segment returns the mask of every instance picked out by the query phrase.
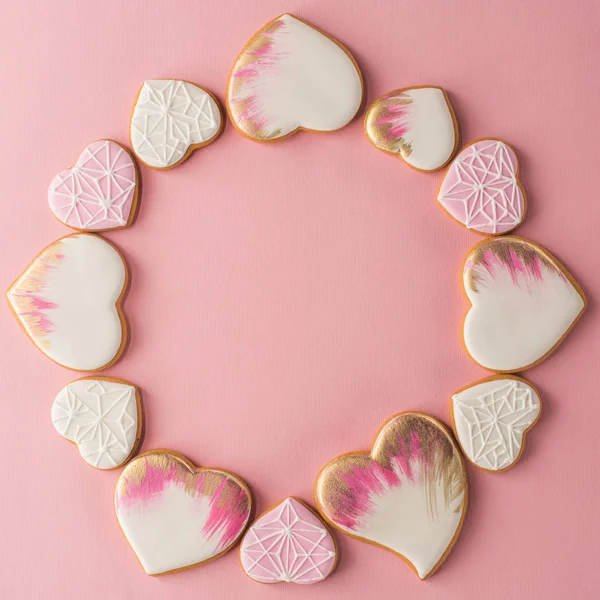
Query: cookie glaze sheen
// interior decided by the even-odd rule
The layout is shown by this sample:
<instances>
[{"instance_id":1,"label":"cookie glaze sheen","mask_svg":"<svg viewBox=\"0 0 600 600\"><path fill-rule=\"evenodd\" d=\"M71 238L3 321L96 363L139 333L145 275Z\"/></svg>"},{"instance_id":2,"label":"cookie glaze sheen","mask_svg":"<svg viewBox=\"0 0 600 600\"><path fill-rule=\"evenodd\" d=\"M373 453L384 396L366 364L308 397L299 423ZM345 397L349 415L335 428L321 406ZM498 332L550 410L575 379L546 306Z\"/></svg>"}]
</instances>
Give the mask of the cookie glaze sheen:
<instances>
[{"instance_id":1,"label":"cookie glaze sheen","mask_svg":"<svg viewBox=\"0 0 600 600\"><path fill-rule=\"evenodd\" d=\"M464 266L463 283L468 298L472 305L464 320L463 337L466 349L472 358L483 367L496 372L518 372L534 366L554 350L582 314L586 305L585 296L575 281L550 253L535 243L513 236L488 239L475 246L468 256Z\"/></svg>"},{"instance_id":2,"label":"cookie glaze sheen","mask_svg":"<svg viewBox=\"0 0 600 600\"><path fill-rule=\"evenodd\" d=\"M184 161L193 151L210 143L219 135L223 125L220 108L213 96L201 87L186 81L178 80L149 80L144 83L139 93L133 112L130 125L130 134L133 150L143 164L156 169L169 169Z\"/></svg>"},{"instance_id":3,"label":"cookie glaze sheen","mask_svg":"<svg viewBox=\"0 0 600 600\"><path fill-rule=\"evenodd\" d=\"M127 283L127 269L123 258L113 245L96 235L82 233L61 238L43 250L26 269L9 290L7 296L16 317L27 334L40 350L56 363L71 369L85 371L100 370L110 365L117 359L124 348L127 333L123 316L120 311L120 305Z\"/></svg>"},{"instance_id":4,"label":"cookie glaze sheen","mask_svg":"<svg viewBox=\"0 0 600 600\"><path fill-rule=\"evenodd\" d=\"M136 387L128 383L107 378L86 378L71 382L60 391L53 404L51 414L54 427L62 436L76 444L83 459L93 467L106 470L117 468L126 462L135 450L141 431L141 412L138 393Z\"/></svg>"},{"instance_id":5,"label":"cookie glaze sheen","mask_svg":"<svg viewBox=\"0 0 600 600\"><path fill-rule=\"evenodd\" d=\"M299 129L324 132L340 129L352 120L360 108L363 92L360 72L352 57L337 42L309 24L288 14L284 14L268 24L253 37L238 57L232 69L228 84L227 107L233 123L240 132L253 139L265 141L283 138Z\"/></svg>"},{"instance_id":6,"label":"cookie glaze sheen","mask_svg":"<svg viewBox=\"0 0 600 600\"><path fill-rule=\"evenodd\" d=\"M449 167L438 193L438 201L448 214L466 228L483 234L496 235L504 234L518 227L526 216L526 197L519 180L519 169L517 157L513 149L502 141L491 139L486 139L471 144L462 150Z\"/></svg>"},{"instance_id":7,"label":"cookie glaze sheen","mask_svg":"<svg viewBox=\"0 0 600 600\"><path fill-rule=\"evenodd\" d=\"M98 140L85 148L72 168L56 175L49 186L48 198L51 211L64 224L75 229L90 231L101 231L126 227L133 219L138 196L136 168L133 159L127 150L119 144L110 140Z\"/></svg>"},{"instance_id":8,"label":"cookie glaze sheen","mask_svg":"<svg viewBox=\"0 0 600 600\"><path fill-rule=\"evenodd\" d=\"M442 424L425 414L408 412L396 415L384 425L377 437L371 453L344 454L326 465L318 476L315 495L319 512L336 528L356 538L376 544L401 556L409 563L421 579L429 577L440 566L458 537L467 506L467 485L466 472L458 449L449 433Z\"/></svg>"},{"instance_id":9,"label":"cookie glaze sheen","mask_svg":"<svg viewBox=\"0 0 600 600\"><path fill-rule=\"evenodd\" d=\"M450 104L446 94L441 88L424 86L394 90L375 100L370 107L365 118L365 132L372 143L380 150L399 155L409 166L422 171L435 171L447 164L456 150L458 143L458 127Z\"/></svg>"},{"instance_id":10,"label":"cookie glaze sheen","mask_svg":"<svg viewBox=\"0 0 600 600\"><path fill-rule=\"evenodd\" d=\"M330 574L336 566L337 552L333 537L319 517L301 502L293 498L288 498L261 515L251 526L243 538L240 549L240 557L243 569L250 578L261 583L282 583L311 584L320 582Z\"/></svg>"},{"instance_id":11,"label":"cookie glaze sheen","mask_svg":"<svg viewBox=\"0 0 600 600\"><path fill-rule=\"evenodd\" d=\"M526 381L513 375L495 376L475 383L455 393L452 397L451 407L453 424L460 445L466 457L479 468L489 471L503 471L513 466L521 455L526 433L535 423L540 415L541 405L537 391Z\"/></svg>"},{"instance_id":12,"label":"cookie glaze sheen","mask_svg":"<svg viewBox=\"0 0 600 600\"><path fill-rule=\"evenodd\" d=\"M222 555L235 545L247 525L251 508L251 497L247 486L236 476L222 470L196 468L180 455L166 450L153 450L140 455L126 465L120 476L115 489L115 510L120 526L146 573L150 575L159 575L198 565Z\"/></svg>"}]
</instances>

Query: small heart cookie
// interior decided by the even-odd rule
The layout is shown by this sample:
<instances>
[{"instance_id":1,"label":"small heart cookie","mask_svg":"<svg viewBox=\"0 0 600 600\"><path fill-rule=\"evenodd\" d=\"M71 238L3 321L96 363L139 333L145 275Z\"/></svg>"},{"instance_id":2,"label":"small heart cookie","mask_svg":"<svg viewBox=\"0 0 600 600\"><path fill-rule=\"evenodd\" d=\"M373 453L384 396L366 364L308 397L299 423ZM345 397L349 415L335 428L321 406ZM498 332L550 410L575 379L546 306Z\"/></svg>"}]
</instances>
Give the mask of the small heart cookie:
<instances>
[{"instance_id":1,"label":"small heart cookie","mask_svg":"<svg viewBox=\"0 0 600 600\"><path fill-rule=\"evenodd\" d=\"M289 14L284 14L266 25L251 39L236 60L229 78L227 98L227 108L232 121L240 132L251 139L262 141L281 139L300 129L325 132L340 129L353 119L360 108L363 94L362 79L357 64L347 50L335 40L307 23Z\"/></svg>"},{"instance_id":2,"label":"small heart cookie","mask_svg":"<svg viewBox=\"0 0 600 600\"><path fill-rule=\"evenodd\" d=\"M535 388L525 380L514 375L498 375L481 380L458 391L452 396L451 411L453 426L459 443L466 457L476 466L483 470L494 472L506 471L515 464L523 452L525 436L537 421L541 411L541 404L539 394Z\"/></svg>"},{"instance_id":3,"label":"small heart cookie","mask_svg":"<svg viewBox=\"0 0 600 600\"><path fill-rule=\"evenodd\" d=\"M536 365L553 352L581 316L586 306L586 300L583 291L562 265L546 250L536 244L515 236L487 239L476 245L467 256L463 272L463 282L467 297L472 305L465 318L463 328L464 344L471 357L483 367L496 372L509 372L522 371Z\"/></svg>"},{"instance_id":4,"label":"small heart cookie","mask_svg":"<svg viewBox=\"0 0 600 600\"><path fill-rule=\"evenodd\" d=\"M224 124L219 103L211 93L203 88L187 81L177 80L147 80L138 93L130 123L130 135L133 150L140 161L146 166L156 169L170 169L185 161L194 150L204 147L214 141L222 130Z\"/></svg>"},{"instance_id":5,"label":"small heart cookie","mask_svg":"<svg viewBox=\"0 0 600 600\"><path fill-rule=\"evenodd\" d=\"M518 227L525 218L527 207L526 195L519 179L519 164L514 150L502 141L493 139L486 139L472 143L463 149L449 167L438 193L438 200L443 209L455 220L466 228L483 234L496 235L504 234Z\"/></svg>"},{"instance_id":6,"label":"small heart cookie","mask_svg":"<svg viewBox=\"0 0 600 600\"><path fill-rule=\"evenodd\" d=\"M320 582L330 575L336 566L337 558L337 548L333 537L321 520L305 503L294 498L287 498L265 512L251 525L241 542L240 555L242 566L247 575L255 581L268 584L286 582L301 584L311 584Z\"/></svg>"},{"instance_id":7,"label":"small heart cookie","mask_svg":"<svg viewBox=\"0 0 600 600\"><path fill-rule=\"evenodd\" d=\"M450 434L440 422L424 414L409 412L393 416L380 430L370 454L363 452L342 455L326 465L317 478L315 494L318 509L328 522L343 532L396 553L408 563L422 580L429 577L443 562L458 537L467 508L467 483L466 472L459 451Z\"/></svg>"},{"instance_id":8,"label":"small heart cookie","mask_svg":"<svg viewBox=\"0 0 600 600\"><path fill-rule=\"evenodd\" d=\"M106 377L95 376L81 379L71 382L60 391L53 404L51 414L54 427L66 439L76 444L83 459L93 467L104 470L115 469L125 464L134 453L140 440L142 428L142 419L140 397L137 387L125 381Z\"/></svg>"},{"instance_id":9,"label":"small heart cookie","mask_svg":"<svg viewBox=\"0 0 600 600\"><path fill-rule=\"evenodd\" d=\"M82 371L97 371L108 367L118 360L126 345L127 329L121 306L128 284L128 274L125 260L115 246L98 235L81 233L63 237L44 249L25 270L7 292L8 301L17 319L36 346L53 361L67 368Z\"/></svg>"},{"instance_id":10,"label":"small heart cookie","mask_svg":"<svg viewBox=\"0 0 600 600\"><path fill-rule=\"evenodd\" d=\"M438 170L447 164L455 153L459 143L458 126L449 100L444 90L438 87L419 86L399 89L388 93L375 100L368 109L365 119L365 132L368 138L378 149L391 154L400 156L409 166L421 171L429 172Z\"/></svg>"},{"instance_id":11,"label":"small heart cookie","mask_svg":"<svg viewBox=\"0 0 600 600\"><path fill-rule=\"evenodd\" d=\"M140 455L126 465L119 477L115 491L115 508L119 525L147 574L156 575L169 573L198 565L221 556L235 545L246 527L251 512L251 494L245 483L235 475L219 469L195 467L181 455L167 450L153 450Z\"/></svg>"},{"instance_id":12,"label":"small heart cookie","mask_svg":"<svg viewBox=\"0 0 600 600\"><path fill-rule=\"evenodd\" d=\"M138 198L138 179L134 160L127 150L116 142L109 140L99 140L87 146L80 155L73 167L58 174L51 182L48 192L49 205L54 215L64 224L74 229L93 232L124 228L131 224L135 216Z\"/></svg>"}]
</instances>

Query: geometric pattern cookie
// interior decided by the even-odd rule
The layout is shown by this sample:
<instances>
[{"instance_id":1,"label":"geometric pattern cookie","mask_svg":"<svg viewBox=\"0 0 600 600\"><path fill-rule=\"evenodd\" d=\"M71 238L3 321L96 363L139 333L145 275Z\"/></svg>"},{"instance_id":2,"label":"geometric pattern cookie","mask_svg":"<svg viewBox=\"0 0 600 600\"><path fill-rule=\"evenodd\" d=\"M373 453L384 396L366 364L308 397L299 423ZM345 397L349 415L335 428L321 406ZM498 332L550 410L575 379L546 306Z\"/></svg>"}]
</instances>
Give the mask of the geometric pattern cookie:
<instances>
[{"instance_id":1,"label":"geometric pattern cookie","mask_svg":"<svg viewBox=\"0 0 600 600\"><path fill-rule=\"evenodd\" d=\"M538 364L556 348L581 316L586 306L586 299L580 287L561 264L549 252L533 242L514 236L503 236L487 239L473 247L464 264L463 285L471 305L463 324L463 339L466 350L477 363L489 370L506 373L519 372Z\"/></svg>"},{"instance_id":2,"label":"geometric pattern cookie","mask_svg":"<svg viewBox=\"0 0 600 600\"><path fill-rule=\"evenodd\" d=\"M476 466L484 470L495 472L503 471L514 465L523 451L525 436L539 418L541 409L539 394L528 382L514 375L490 377L470 385L458 391L452 396L451 407L452 420L458 441L466 457Z\"/></svg>"},{"instance_id":3,"label":"geometric pattern cookie","mask_svg":"<svg viewBox=\"0 0 600 600\"><path fill-rule=\"evenodd\" d=\"M43 250L24 271L7 292L9 302L15 316L25 332L40 350L55 362L70 369L82 371L99 371L111 365L122 355L127 339L127 327L121 306L128 283L127 267L122 256L115 246L100 236L89 233L77 233L59 239Z\"/></svg>"},{"instance_id":4,"label":"geometric pattern cookie","mask_svg":"<svg viewBox=\"0 0 600 600\"><path fill-rule=\"evenodd\" d=\"M135 386L124 381L101 377L94 377L76 380L68 384L57 396L52 407L52 422L57 431L64 437L78 446L82 458L89 464L96 468L105 470L117 468L127 462L134 452L139 441L142 425L139 395Z\"/></svg>"},{"instance_id":5,"label":"geometric pattern cookie","mask_svg":"<svg viewBox=\"0 0 600 600\"><path fill-rule=\"evenodd\" d=\"M397 554L407 562L421 579L431 576L443 562L459 536L467 506L467 477L460 451L449 432L440 422L423 413L407 412L392 417L379 432L371 452L360 452L343 455L333 460L322 469L316 481L315 497L318 510L328 523L345 533L362 540L371 542Z\"/></svg>"},{"instance_id":6,"label":"geometric pattern cookie","mask_svg":"<svg viewBox=\"0 0 600 600\"><path fill-rule=\"evenodd\" d=\"M333 537L321 520L306 504L294 498L288 498L261 515L251 526L243 538L240 549L242 567L248 576L261 583L273 583L288 582L300 584L310 584L319 582L326 578L335 568L337 557L336 547Z\"/></svg>"},{"instance_id":7,"label":"geometric pattern cookie","mask_svg":"<svg viewBox=\"0 0 600 600\"><path fill-rule=\"evenodd\" d=\"M493 139L485 139L471 144L464 148L451 164L438 192L438 201L448 214L466 228L483 234L496 235L504 234L514 229L521 224L525 217L526 209L526 195L519 181L519 169L517 157L513 149L503 142Z\"/></svg>"},{"instance_id":8,"label":"geometric pattern cookie","mask_svg":"<svg viewBox=\"0 0 600 600\"><path fill-rule=\"evenodd\" d=\"M391 154L400 156L408 165L418 170L430 172L440 169L449 162L457 148L459 140L457 124L448 97L442 88L429 86L421 86L395 90L384 95L373 102L369 108L365 120L365 131L368 138L378 149Z\"/></svg>"},{"instance_id":9,"label":"geometric pattern cookie","mask_svg":"<svg viewBox=\"0 0 600 600\"><path fill-rule=\"evenodd\" d=\"M309 24L289 14L284 14L267 24L253 36L237 58L231 71L227 92L227 109L233 124L242 134L256 141L271 141L285 138L299 130L332 131L342 128L354 118L360 107L363 95L361 74L354 60L347 50L332 38Z\"/></svg>"},{"instance_id":10,"label":"geometric pattern cookie","mask_svg":"<svg viewBox=\"0 0 600 600\"><path fill-rule=\"evenodd\" d=\"M49 205L55 216L66 225L74 229L89 231L101 231L126 227L133 221L137 204L138 192L136 169L133 159L127 150L119 144L110 140L100 140L88 145L80 155L74 167L59 174L52 180L48 192Z\"/></svg>"},{"instance_id":11,"label":"geometric pattern cookie","mask_svg":"<svg viewBox=\"0 0 600 600\"><path fill-rule=\"evenodd\" d=\"M149 80L144 83L137 97L130 125L130 133L133 150L141 162L146 166L157 169L169 169L183 162L193 151L214 141L221 131L223 124L220 107L213 95L205 89L189 82L178 80Z\"/></svg>"}]
</instances>

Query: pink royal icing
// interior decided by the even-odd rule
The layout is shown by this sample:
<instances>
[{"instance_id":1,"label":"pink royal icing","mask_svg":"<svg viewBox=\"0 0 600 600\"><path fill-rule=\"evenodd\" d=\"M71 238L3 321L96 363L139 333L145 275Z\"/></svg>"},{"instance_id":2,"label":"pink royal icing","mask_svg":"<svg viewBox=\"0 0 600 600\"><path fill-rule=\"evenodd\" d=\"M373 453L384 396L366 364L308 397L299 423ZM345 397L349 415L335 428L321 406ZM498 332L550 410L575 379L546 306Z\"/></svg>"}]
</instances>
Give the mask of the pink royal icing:
<instances>
[{"instance_id":1,"label":"pink royal icing","mask_svg":"<svg viewBox=\"0 0 600 600\"><path fill-rule=\"evenodd\" d=\"M438 194L438 201L449 214L467 228L486 234L503 234L514 229L523 221L525 214L525 196L518 179L518 163L516 155L510 146L498 140L489 139L473 143L462 150L449 167Z\"/></svg>"},{"instance_id":2,"label":"pink royal icing","mask_svg":"<svg viewBox=\"0 0 600 600\"><path fill-rule=\"evenodd\" d=\"M136 196L137 178L134 162L128 151L115 142L108 140L98 140L85 148L72 168L56 175L49 186L48 197L50 207L55 216L66 225L75 229L90 231L98 231L126 227L130 222Z\"/></svg>"},{"instance_id":3,"label":"pink royal icing","mask_svg":"<svg viewBox=\"0 0 600 600\"><path fill-rule=\"evenodd\" d=\"M251 526L242 542L241 549L241 560L244 571L254 580L264 583L290 582L300 584L312 584L323 580L333 571L336 561L336 549L333 537L318 517L300 502L292 498L287 498L274 508L265 513Z\"/></svg>"}]
</instances>

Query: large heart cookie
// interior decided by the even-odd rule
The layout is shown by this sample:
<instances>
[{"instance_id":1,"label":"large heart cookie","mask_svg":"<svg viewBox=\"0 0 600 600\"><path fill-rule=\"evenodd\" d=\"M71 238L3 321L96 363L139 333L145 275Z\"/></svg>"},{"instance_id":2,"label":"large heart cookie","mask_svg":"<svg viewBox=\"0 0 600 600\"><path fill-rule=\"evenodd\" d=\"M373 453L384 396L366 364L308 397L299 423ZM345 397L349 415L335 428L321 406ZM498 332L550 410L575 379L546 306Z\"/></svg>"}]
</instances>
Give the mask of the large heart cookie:
<instances>
[{"instance_id":1,"label":"large heart cookie","mask_svg":"<svg viewBox=\"0 0 600 600\"><path fill-rule=\"evenodd\" d=\"M493 139L485 139L473 143L464 148L450 165L438 193L438 201L448 214L466 228L480 233L494 235L504 234L516 228L525 218L527 206L525 192L519 180L519 164L514 150L502 141Z\"/></svg>"},{"instance_id":2,"label":"large heart cookie","mask_svg":"<svg viewBox=\"0 0 600 600\"><path fill-rule=\"evenodd\" d=\"M372 103L365 117L365 131L369 140L379 149L390 154L399 155L409 166L422 171L435 171L446 165L456 151L459 141L458 126L451 106L445 91L438 87L419 86L395 90L380 97Z\"/></svg>"},{"instance_id":3,"label":"large heart cookie","mask_svg":"<svg viewBox=\"0 0 600 600\"><path fill-rule=\"evenodd\" d=\"M142 419L140 397L137 387L125 381L106 377L95 376L81 379L71 382L60 391L53 404L51 413L53 425L60 434L68 440L76 444L83 459L95 468L106 470L118 468L129 460L135 451L140 439L142 428Z\"/></svg>"},{"instance_id":4,"label":"large heart cookie","mask_svg":"<svg viewBox=\"0 0 600 600\"><path fill-rule=\"evenodd\" d=\"M331 131L339 129L351 121L359 110L363 94L361 74L353 58L338 42L307 23L287 13L269 23L254 36L239 55L231 71L228 87L227 106L232 122L241 133L255 140L264 141L284 138L299 129L315 131Z\"/></svg>"},{"instance_id":5,"label":"large heart cookie","mask_svg":"<svg viewBox=\"0 0 600 600\"><path fill-rule=\"evenodd\" d=\"M320 582L330 575L336 565L337 559L336 545L333 537L321 520L306 504L294 498L287 498L261 515L249 528L242 541L240 548L240 556L243 569L249 577L258 582L271 584L284 582L300 584L311 584Z\"/></svg>"},{"instance_id":6,"label":"large heart cookie","mask_svg":"<svg viewBox=\"0 0 600 600\"><path fill-rule=\"evenodd\" d=\"M383 547L401 556L413 569L422 580L428 577L440 566L458 537L467 507L467 484L466 473L459 451L450 434L441 423L424 414L408 412L394 416L380 430L370 454L365 452L342 455L326 465L318 476L315 494L318 509L333 526L350 535Z\"/></svg>"},{"instance_id":7,"label":"large heart cookie","mask_svg":"<svg viewBox=\"0 0 600 600\"><path fill-rule=\"evenodd\" d=\"M156 450L140 454L124 468L117 483L115 493L115 510L121 528L147 574L159 575L198 565L222 555L235 545L247 525L251 508L251 495L244 482L228 472L210 468L196 468L182 456L166 450Z\"/></svg>"},{"instance_id":8,"label":"large heart cookie","mask_svg":"<svg viewBox=\"0 0 600 600\"><path fill-rule=\"evenodd\" d=\"M524 447L525 436L537 421L540 415L541 405L539 394L533 386L523 379L514 375L497 375L479 381L459 390L452 396L451 405L452 422L459 443L466 457L476 466L487 471L497 472L506 470L515 464L521 455Z\"/></svg>"},{"instance_id":9,"label":"large heart cookie","mask_svg":"<svg viewBox=\"0 0 600 600\"><path fill-rule=\"evenodd\" d=\"M548 251L533 243L519 237L503 237L486 240L475 246L466 259L463 275L464 288L472 306L466 316L463 327L463 336L466 349L472 358L483 367L496 372L522 371L539 363L554 350L581 316L586 306L586 300L582 290L566 270Z\"/></svg>"},{"instance_id":10,"label":"large heart cookie","mask_svg":"<svg viewBox=\"0 0 600 600\"><path fill-rule=\"evenodd\" d=\"M220 107L215 97L205 89L189 82L180 80L147 80L138 93L131 119L130 128L131 143L135 154L144 165L157 169L170 169L185 161L193 151L209 144L216 139L222 130L223 124Z\"/></svg>"},{"instance_id":11,"label":"large heart cookie","mask_svg":"<svg viewBox=\"0 0 600 600\"><path fill-rule=\"evenodd\" d=\"M138 181L135 164L129 152L122 145L110 140L101 140L92 143L85 148L72 168L59 173L51 182L48 192L49 205L55 216L66 225L74 229L89 231L100 231L123 228L131 224L135 216L138 197Z\"/></svg>"},{"instance_id":12,"label":"large heart cookie","mask_svg":"<svg viewBox=\"0 0 600 600\"><path fill-rule=\"evenodd\" d=\"M7 292L7 297L16 317L27 334L40 350L55 362L70 369L85 371L100 370L109 366L117 360L125 347L127 332L121 306L128 282L127 268L123 257L112 244L100 237L92 234L74 234L57 240L39 254Z\"/></svg>"}]
</instances>

